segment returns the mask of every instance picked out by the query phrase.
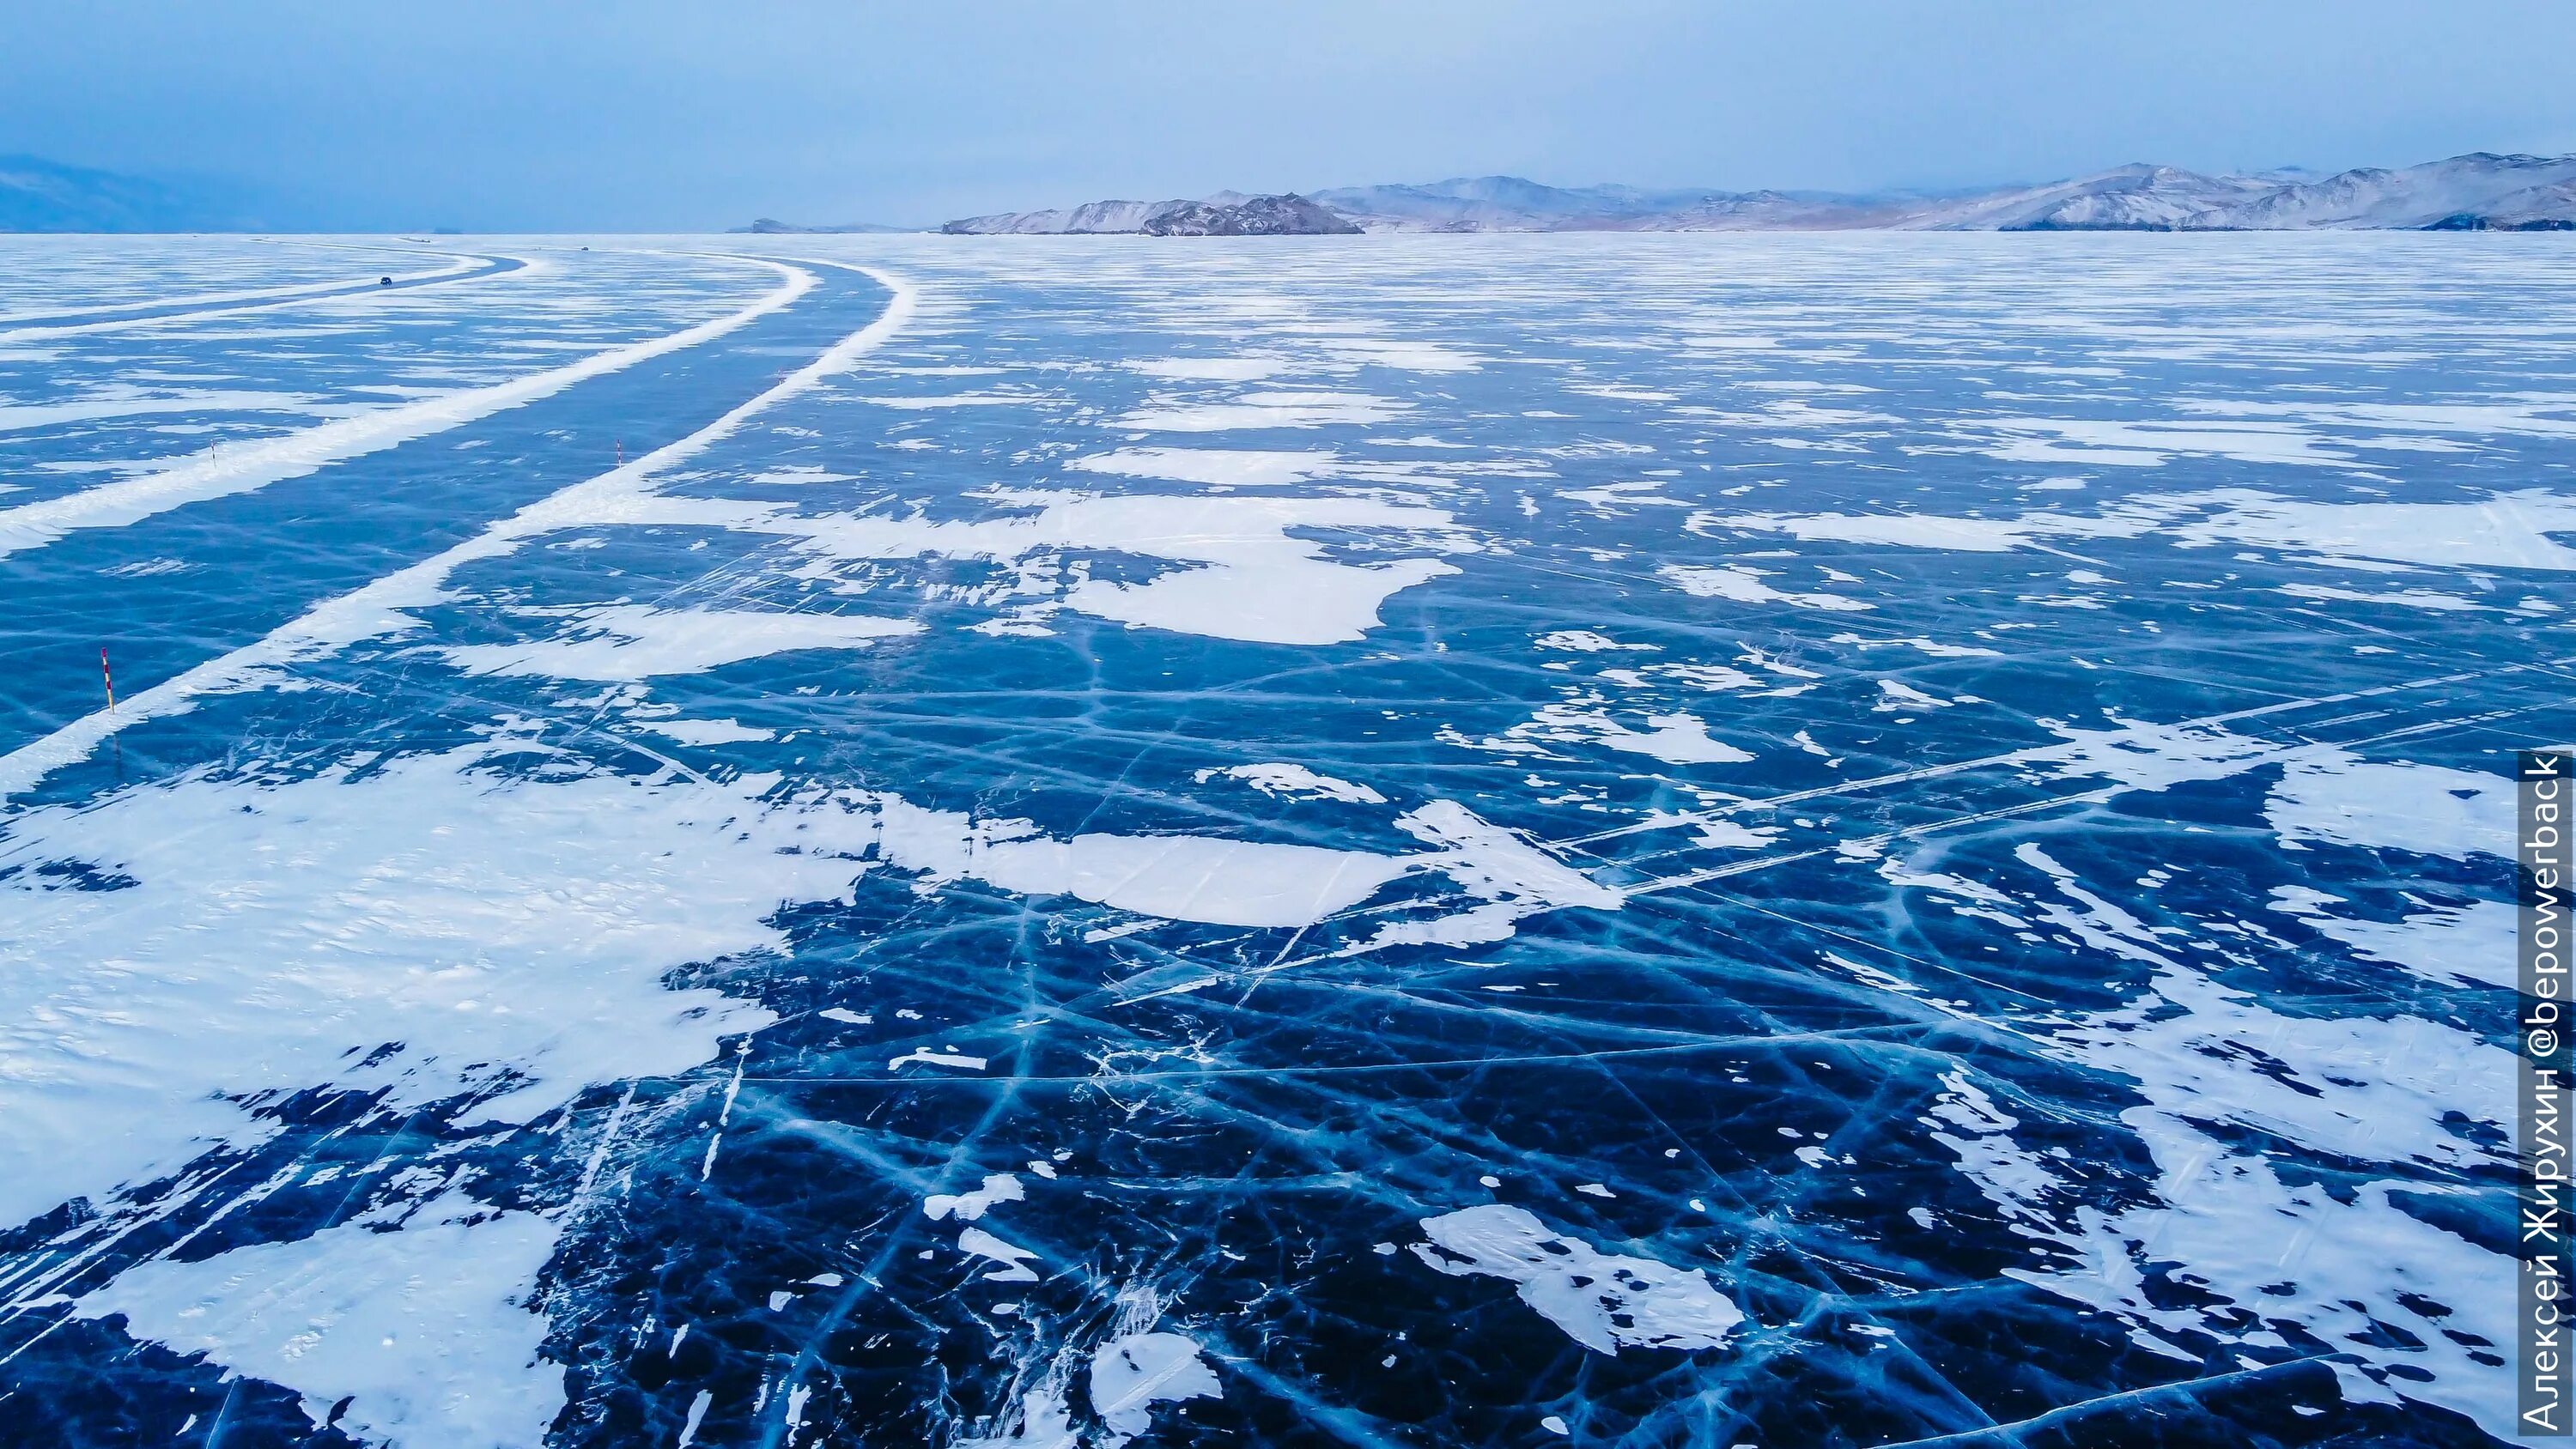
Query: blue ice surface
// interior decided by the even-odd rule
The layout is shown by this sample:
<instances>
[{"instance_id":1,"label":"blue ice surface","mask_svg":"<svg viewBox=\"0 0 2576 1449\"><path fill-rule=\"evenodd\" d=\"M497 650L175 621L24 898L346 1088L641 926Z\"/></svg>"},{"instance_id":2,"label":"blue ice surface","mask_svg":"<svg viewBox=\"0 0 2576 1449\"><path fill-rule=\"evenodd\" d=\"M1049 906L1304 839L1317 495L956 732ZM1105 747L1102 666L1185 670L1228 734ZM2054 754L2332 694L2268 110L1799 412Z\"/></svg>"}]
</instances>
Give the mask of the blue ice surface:
<instances>
[{"instance_id":1,"label":"blue ice surface","mask_svg":"<svg viewBox=\"0 0 2576 1449\"><path fill-rule=\"evenodd\" d=\"M0 1439L24 1445L569 1444L2491 1444L2509 1428L2512 1183L2507 1093L2510 752L2565 737L2576 508L2575 259L2549 237L1724 237L1225 240L458 241L531 267L242 315L173 306L104 332L0 341L5 410L222 391L362 408L502 381L749 307L779 276L708 252L796 259L811 287L722 335L391 447L114 525L18 539L11 512L336 418L237 408L97 414L0 430L0 764L43 760L0 813L0 1162L31 1214L0 1226ZM64 242L31 312L332 279L311 254L262 276L219 242ZM262 653L312 609L464 547L386 626ZM1287 924L1240 924L1244 894L1393 856L1414 868ZM478 537L758 403L634 488L476 554ZM1551 885L1459 863L1424 822L1464 817ZM854 647L787 647L817 618L919 626ZM809 386L770 390L894 308L899 323ZM126 704L92 744L46 752L99 720L103 646ZM1231 870L1219 842L1308 847Z\"/></svg>"}]
</instances>

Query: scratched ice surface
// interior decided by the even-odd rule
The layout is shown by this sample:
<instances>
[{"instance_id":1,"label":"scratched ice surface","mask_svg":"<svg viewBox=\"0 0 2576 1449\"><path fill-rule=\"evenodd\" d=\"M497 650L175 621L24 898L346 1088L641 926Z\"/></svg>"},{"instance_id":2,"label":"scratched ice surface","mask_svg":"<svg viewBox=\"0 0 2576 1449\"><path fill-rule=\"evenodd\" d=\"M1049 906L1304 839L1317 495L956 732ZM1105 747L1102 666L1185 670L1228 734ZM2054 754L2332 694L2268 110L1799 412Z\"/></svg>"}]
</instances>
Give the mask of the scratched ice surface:
<instances>
[{"instance_id":1,"label":"scratched ice surface","mask_svg":"<svg viewBox=\"0 0 2576 1449\"><path fill-rule=\"evenodd\" d=\"M2542 237L1884 237L820 242L462 242L392 257L201 241L26 244L0 326L0 663L0 1438L19 1445L1274 1445L2485 1444L2509 1431L2508 751L2566 737L2576 493L2576 258Z\"/></svg>"}]
</instances>

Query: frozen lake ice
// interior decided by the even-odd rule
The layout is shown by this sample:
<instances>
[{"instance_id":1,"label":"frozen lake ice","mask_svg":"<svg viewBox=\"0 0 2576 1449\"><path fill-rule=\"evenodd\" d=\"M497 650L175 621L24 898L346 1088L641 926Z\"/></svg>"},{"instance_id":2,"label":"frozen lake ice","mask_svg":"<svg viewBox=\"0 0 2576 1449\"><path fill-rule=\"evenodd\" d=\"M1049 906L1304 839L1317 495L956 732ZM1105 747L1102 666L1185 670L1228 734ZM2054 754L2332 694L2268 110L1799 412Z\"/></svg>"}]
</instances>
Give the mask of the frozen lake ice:
<instances>
[{"instance_id":1,"label":"frozen lake ice","mask_svg":"<svg viewBox=\"0 0 2576 1449\"><path fill-rule=\"evenodd\" d=\"M865 238L0 239L0 1438L29 1445L1275 1445L2488 1444L2511 1434L2511 751L2567 739L2576 589L2576 256L2552 236L1711 235L1221 240Z\"/></svg>"}]
</instances>

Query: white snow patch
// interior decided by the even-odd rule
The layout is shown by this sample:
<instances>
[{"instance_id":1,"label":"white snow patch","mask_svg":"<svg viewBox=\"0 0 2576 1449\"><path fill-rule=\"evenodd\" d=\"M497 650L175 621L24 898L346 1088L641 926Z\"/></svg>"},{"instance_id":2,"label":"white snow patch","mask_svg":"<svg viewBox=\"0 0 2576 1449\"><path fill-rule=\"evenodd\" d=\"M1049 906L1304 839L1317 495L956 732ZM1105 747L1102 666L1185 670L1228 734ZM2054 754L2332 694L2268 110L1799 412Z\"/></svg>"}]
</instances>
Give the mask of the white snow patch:
<instances>
[{"instance_id":1,"label":"white snow patch","mask_svg":"<svg viewBox=\"0 0 2576 1449\"><path fill-rule=\"evenodd\" d=\"M1247 392L1228 402L1184 402L1163 399L1110 420L1109 426L1142 431L1203 432L1266 429L1304 429L1336 425L1371 425L1396 419L1412 409L1410 403L1358 393L1311 390Z\"/></svg>"},{"instance_id":2,"label":"white snow patch","mask_svg":"<svg viewBox=\"0 0 2576 1449\"><path fill-rule=\"evenodd\" d=\"M1169 1332L1131 1333L1105 1342L1093 1353L1089 1373L1089 1395L1093 1407L1118 1443L1147 1431L1153 1404L1199 1398L1222 1398L1222 1387L1213 1370L1201 1359L1199 1346L1187 1336Z\"/></svg>"},{"instance_id":3,"label":"white snow patch","mask_svg":"<svg viewBox=\"0 0 2576 1449\"><path fill-rule=\"evenodd\" d=\"M2576 571L2576 551L2550 535L2576 530L2576 497L2531 488L2458 503L2333 503L2292 500L2248 489L2137 496L2092 515L2044 511L1994 518L1907 514L1699 514L1690 521L1694 531L1731 530L1781 532L1807 540L1970 551L2047 547L2043 540L2129 538L2161 533L2181 547L2269 547L2327 559L2369 559L2436 566Z\"/></svg>"},{"instance_id":4,"label":"white snow patch","mask_svg":"<svg viewBox=\"0 0 2576 1449\"><path fill-rule=\"evenodd\" d=\"M1023 1200L1025 1192L1018 1178L1010 1173L985 1175L979 1188L963 1194L933 1194L926 1197L923 1206L925 1214L933 1220L942 1220L953 1214L962 1221L974 1221L998 1203Z\"/></svg>"},{"instance_id":5,"label":"white snow patch","mask_svg":"<svg viewBox=\"0 0 2576 1449\"><path fill-rule=\"evenodd\" d=\"M1198 771L1193 778L1202 783L1218 777L1238 779L1265 794L1281 798L1330 800L1343 803L1384 804L1387 797L1372 788L1318 773L1304 766L1291 763L1264 763Z\"/></svg>"},{"instance_id":6,"label":"white snow patch","mask_svg":"<svg viewBox=\"0 0 2576 1449\"><path fill-rule=\"evenodd\" d=\"M889 1060L887 1069L892 1070L913 1063L951 1067L965 1070L984 1071L988 1060L984 1057L923 1048Z\"/></svg>"},{"instance_id":7,"label":"white snow patch","mask_svg":"<svg viewBox=\"0 0 2576 1449\"><path fill-rule=\"evenodd\" d=\"M2454 1408L2502 1435L2513 1421L2510 1378L2478 1362L2457 1334L2501 1344L2511 1332L2513 1261L2428 1224L2391 1199L2396 1191L2431 1191L2419 1179L2348 1176L2340 1188L2284 1179L2269 1151L2240 1144L2247 1132L2340 1160L2409 1164L2447 1177L2506 1161L2509 1154L2453 1127L2456 1117L2501 1127L2512 1109L2510 1053L2451 1026L2408 1016L2340 1018L2285 1014L2198 971L2184 941L2153 929L2091 889L2033 844L2015 854L2048 875L2063 900L2033 899L2025 909L2100 951L2155 967L2154 990L2122 1007L2054 1026L2040 1041L2086 1068L2134 1083L2140 1102L2120 1114L2154 1159L2154 1200L2111 1214L2094 1205L2099 1188L2069 1181L2049 1159L2010 1140L2016 1123L1957 1073L1935 1113L1943 1140L2016 1231L2049 1246L2049 1255L2008 1275L2126 1321L2140 1346L2181 1358L2184 1332L2280 1343L2269 1325L2288 1321L2333 1347L2345 1392L2394 1402L2397 1395ZM2233 1309L2160 1308L2146 1281L2149 1270L2259 1315L2252 1331ZM2280 903L2305 912L2325 898L2309 893Z\"/></svg>"},{"instance_id":8,"label":"white snow patch","mask_svg":"<svg viewBox=\"0 0 2576 1449\"><path fill-rule=\"evenodd\" d=\"M969 1255L995 1261L1004 1266L980 1275L983 1282L1039 1282L1039 1275L1025 1264L1038 1258L1035 1252L1011 1244L980 1228L969 1227L961 1231L958 1248Z\"/></svg>"},{"instance_id":9,"label":"white snow patch","mask_svg":"<svg viewBox=\"0 0 2576 1449\"><path fill-rule=\"evenodd\" d=\"M1833 635L1829 642L1867 649L1896 646L1911 647L1929 656L1944 658L1985 657L2001 657L2000 652L1991 648L1945 644L1923 637L1874 639L1851 633Z\"/></svg>"},{"instance_id":10,"label":"white snow patch","mask_svg":"<svg viewBox=\"0 0 2576 1449\"><path fill-rule=\"evenodd\" d=\"M719 1038L768 1026L769 1011L706 989L666 990L670 969L780 945L769 919L787 902L841 899L862 865L818 852L839 818L757 798L776 778L749 775L727 785L598 775L538 781L499 772L497 758L537 749L526 741L501 740L275 785L194 775L116 793L81 808L46 806L14 816L0 865L77 861L136 882L118 891L46 889L33 869L0 883L0 1138L0 1222L19 1223L60 1203L162 1178L210 1146L264 1138L274 1125L225 1099L322 1087L386 1091L385 1110L402 1111L461 1096L506 1070L522 1080L472 1109L469 1121L527 1122L597 1082L683 1071L713 1056Z\"/></svg>"},{"instance_id":11,"label":"white snow patch","mask_svg":"<svg viewBox=\"0 0 2576 1449\"><path fill-rule=\"evenodd\" d=\"M1289 451L1226 450L1171 447L1128 448L1077 459L1067 466L1087 472L1191 482L1214 487L1253 487L1290 485L1330 475L1337 470L1339 455L1329 450Z\"/></svg>"},{"instance_id":12,"label":"white snow patch","mask_svg":"<svg viewBox=\"0 0 2576 1449\"><path fill-rule=\"evenodd\" d=\"M1654 645L1620 643L1592 630L1558 630L1540 636L1533 642L1540 649L1577 652L1636 651L1654 651Z\"/></svg>"},{"instance_id":13,"label":"white snow patch","mask_svg":"<svg viewBox=\"0 0 2576 1449\"><path fill-rule=\"evenodd\" d=\"M2318 601L2334 601L2378 604L2437 612L2455 612L2479 610L2487 607L2460 595L2419 588L2374 592L2303 583L2280 586L2278 593Z\"/></svg>"},{"instance_id":14,"label":"white snow patch","mask_svg":"<svg viewBox=\"0 0 2576 1449\"><path fill-rule=\"evenodd\" d=\"M768 729L746 726L730 719L712 720L645 719L636 721L640 727L687 745L704 746L774 739L776 734Z\"/></svg>"},{"instance_id":15,"label":"white snow patch","mask_svg":"<svg viewBox=\"0 0 2576 1449\"><path fill-rule=\"evenodd\" d=\"M2479 853L2510 860L2514 854L2515 800L2511 782L2504 777L2423 764L2363 762L2339 750L2306 750L2288 762L2265 805L2266 818L2284 841L2398 850L2464 859Z\"/></svg>"},{"instance_id":16,"label":"white snow patch","mask_svg":"<svg viewBox=\"0 0 2576 1449\"><path fill-rule=\"evenodd\" d=\"M1559 906L1617 909L1624 898L1514 832L1488 823L1453 801L1434 801L1400 818L1398 824L1413 835L1444 847L1440 853L1428 859L1474 893L1500 899L1523 898Z\"/></svg>"},{"instance_id":17,"label":"white snow patch","mask_svg":"<svg viewBox=\"0 0 2576 1449\"><path fill-rule=\"evenodd\" d=\"M2295 916L2324 935L2348 945L2364 958L2398 965L2446 985L2457 980L2510 989L2518 982L2517 938L2518 910L2511 902L2477 900L2458 906L2429 906L2392 923L2353 918L2326 911L2338 898L2296 887L2275 887L2273 907Z\"/></svg>"},{"instance_id":18,"label":"white snow patch","mask_svg":"<svg viewBox=\"0 0 2576 1449\"><path fill-rule=\"evenodd\" d=\"M1602 706L1606 701L1596 693L1578 693L1566 701L1542 706L1530 721L1511 727L1500 736L1477 742L1477 747L1514 754L1549 754L1540 742L1595 745L1648 756L1673 764L1728 764L1749 762L1755 756L1708 734L1705 720L1682 710L1642 716L1643 729L1622 722Z\"/></svg>"},{"instance_id":19,"label":"white snow patch","mask_svg":"<svg viewBox=\"0 0 2576 1449\"><path fill-rule=\"evenodd\" d=\"M1911 709L1941 709L1950 707L1954 702L1929 695L1899 681L1884 678L1877 681L1882 699L1873 706L1874 712L1888 713Z\"/></svg>"},{"instance_id":20,"label":"white snow patch","mask_svg":"<svg viewBox=\"0 0 2576 1449\"><path fill-rule=\"evenodd\" d=\"M541 1442L565 1399L564 1370L538 1358L549 1322L522 1302L526 1291L555 1249L559 1224L532 1213L499 1213L453 1191L421 1207L397 1230L352 1221L297 1241L254 1244L191 1263L162 1258L135 1266L79 1300L72 1311L83 1317L123 1316L131 1335L294 1390L317 1428L344 1396L350 1403L338 1426L354 1439L405 1449L520 1449Z\"/></svg>"},{"instance_id":21,"label":"white snow patch","mask_svg":"<svg viewBox=\"0 0 2576 1449\"><path fill-rule=\"evenodd\" d=\"M781 536L822 560L889 560L931 556L988 559L1017 566L1016 589L1066 608L1131 625L1257 642L1319 645L1358 639L1379 623L1378 608L1395 593L1456 570L1441 558L1416 556L1370 563L1342 562L1291 530L1347 530L1424 553L1470 552L1475 546L1446 511L1364 498L1335 497L1005 494L994 501L1037 509L965 521L878 515L798 515L772 504L661 498L630 510L629 521L718 527ZM1137 583L1094 578L1076 555L1093 551L1134 555L1183 565Z\"/></svg>"},{"instance_id":22,"label":"white snow patch","mask_svg":"<svg viewBox=\"0 0 2576 1449\"><path fill-rule=\"evenodd\" d=\"M1165 919L1254 927L1301 927L1359 902L1410 867L1403 859L1364 852L1203 836L1128 836L1094 833L1059 839L1041 836L1022 822L975 822L962 814L924 809L881 796L877 849L889 863L939 879L973 878L1028 895L1065 895Z\"/></svg>"},{"instance_id":23,"label":"white snow patch","mask_svg":"<svg viewBox=\"0 0 2576 1449\"><path fill-rule=\"evenodd\" d=\"M1704 1273L1643 1258L1603 1254L1585 1242L1552 1231L1526 1209L1504 1204L1484 1204L1421 1220L1428 1243L1411 1245L1413 1253L1428 1266L1449 1276L1486 1275L1517 1282L1521 1299L1590 1350L1615 1355L1622 1345L1689 1350L1721 1347L1743 1318L1737 1306L1708 1283Z\"/></svg>"},{"instance_id":24,"label":"white snow patch","mask_svg":"<svg viewBox=\"0 0 2576 1449\"><path fill-rule=\"evenodd\" d=\"M1267 378L1288 369L1288 360L1280 358L1252 356L1248 357L1183 357L1132 360L1126 366L1146 376L1169 380L1255 381Z\"/></svg>"},{"instance_id":25,"label":"white snow patch","mask_svg":"<svg viewBox=\"0 0 2576 1449\"><path fill-rule=\"evenodd\" d=\"M864 647L879 639L922 632L919 622L867 616L751 610L662 610L640 605L607 605L577 610L563 636L512 644L454 646L442 652L469 675L509 674L603 681L634 681L661 675L696 673L745 659L804 649Z\"/></svg>"},{"instance_id":26,"label":"white snow patch","mask_svg":"<svg viewBox=\"0 0 2576 1449\"><path fill-rule=\"evenodd\" d=\"M1849 612L1873 610L1873 604L1828 592L1783 592L1762 581L1772 572L1739 565L1712 567L1669 565L1659 570L1661 576L1692 596L1720 598L1739 603L1779 603L1824 611Z\"/></svg>"}]
</instances>

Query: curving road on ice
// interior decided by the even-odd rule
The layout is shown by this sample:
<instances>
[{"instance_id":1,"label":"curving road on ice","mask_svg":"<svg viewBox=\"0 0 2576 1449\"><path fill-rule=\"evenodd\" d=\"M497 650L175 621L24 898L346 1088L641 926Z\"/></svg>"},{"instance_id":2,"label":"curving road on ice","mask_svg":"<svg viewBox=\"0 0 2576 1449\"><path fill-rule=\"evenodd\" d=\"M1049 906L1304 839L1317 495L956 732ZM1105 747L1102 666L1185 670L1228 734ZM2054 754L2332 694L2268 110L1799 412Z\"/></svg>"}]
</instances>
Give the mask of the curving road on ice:
<instances>
[{"instance_id":1,"label":"curving road on ice","mask_svg":"<svg viewBox=\"0 0 2576 1449\"><path fill-rule=\"evenodd\" d=\"M159 323L264 312L346 297L371 296L467 283L524 271L541 264L528 257L492 254L457 255L444 267L426 271L390 273L318 284L248 290L87 308L0 314L0 344L14 345Z\"/></svg>"},{"instance_id":2,"label":"curving road on ice","mask_svg":"<svg viewBox=\"0 0 2576 1449\"><path fill-rule=\"evenodd\" d=\"M823 262L822 267L864 278L883 288L888 298L876 317L827 346L819 355L703 426L617 467L561 489L492 522L479 532L426 558L320 602L252 642L209 659L126 697L114 712L95 709L0 757L0 801L32 789L50 770L87 756L115 732L153 718L186 712L199 694L241 684L265 669L323 653L404 625L400 610L436 602L450 574L465 563L507 554L538 534L613 519L620 507L649 493L660 476L737 430L760 412L847 368L906 325L917 304L917 290L896 276L871 268ZM354 434L380 448L435 430L437 419L468 420L715 338L787 307L817 288L815 272L765 261L785 278L779 290L728 318L519 382L394 411L393 418L350 420L374 428ZM864 293L846 285L827 288L816 311L839 314L865 302ZM276 451L291 457L316 434L331 433L328 427L280 441ZM258 476L254 460L241 476Z\"/></svg>"},{"instance_id":3,"label":"curving road on ice","mask_svg":"<svg viewBox=\"0 0 2576 1449\"><path fill-rule=\"evenodd\" d=\"M885 317L889 289L853 270L736 257L711 259L766 270L777 284L753 302L707 322L503 383L402 404L197 459L168 470L0 511L0 598L14 615L0 658L21 682L0 705L0 746L22 748L100 707L99 679L64 663L108 646L129 711L139 693L261 638L322 601L352 592L466 541L491 521L597 475L622 452L632 461L710 426L738 401L776 387L782 359L825 357ZM159 557L222 557L220 569L138 578L119 573Z\"/></svg>"}]
</instances>

